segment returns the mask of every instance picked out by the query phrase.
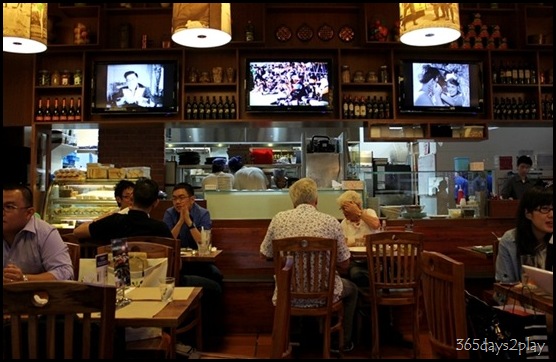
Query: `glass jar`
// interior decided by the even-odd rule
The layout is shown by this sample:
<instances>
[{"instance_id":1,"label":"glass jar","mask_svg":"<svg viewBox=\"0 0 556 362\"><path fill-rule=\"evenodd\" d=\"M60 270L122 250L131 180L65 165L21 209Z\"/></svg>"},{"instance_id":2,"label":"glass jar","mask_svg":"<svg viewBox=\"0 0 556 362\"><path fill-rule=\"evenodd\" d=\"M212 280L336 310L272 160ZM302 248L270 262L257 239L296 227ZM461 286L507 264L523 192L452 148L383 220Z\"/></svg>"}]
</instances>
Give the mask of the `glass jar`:
<instances>
[{"instance_id":1,"label":"glass jar","mask_svg":"<svg viewBox=\"0 0 556 362\"><path fill-rule=\"evenodd\" d=\"M365 81L365 77L363 71L362 71L359 70L354 72L353 82L356 83L364 83Z\"/></svg>"},{"instance_id":2,"label":"glass jar","mask_svg":"<svg viewBox=\"0 0 556 362\"><path fill-rule=\"evenodd\" d=\"M51 76L51 85L54 86L59 86L61 83L61 76L59 72L60 71L54 70Z\"/></svg>"},{"instance_id":3,"label":"glass jar","mask_svg":"<svg viewBox=\"0 0 556 362\"><path fill-rule=\"evenodd\" d=\"M37 82L38 86L49 86L51 81L50 72L47 70L40 70L38 75Z\"/></svg>"},{"instance_id":4,"label":"glass jar","mask_svg":"<svg viewBox=\"0 0 556 362\"><path fill-rule=\"evenodd\" d=\"M78 86L82 85L82 75L81 70L78 69L74 71L73 78L73 85Z\"/></svg>"},{"instance_id":5,"label":"glass jar","mask_svg":"<svg viewBox=\"0 0 556 362\"><path fill-rule=\"evenodd\" d=\"M380 82L383 83L388 83L388 69L386 65L384 65L380 67Z\"/></svg>"},{"instance_id":6,"label":"glass jar","mask_svg":"<svg viewBox=\"0 0 556 362\"><path fill-rule=\"evenodd\" d=\"M61 72L60 81L62 86L68 86L71 84L70 81L70 74L69 70L63 70L62 74Z\"/></svg>"},{"instance_id":7,"label":"glass jar","mask_svg":"<svg viewBox=\"0 0 556 362\"><path fill-rule=\"evenodd\" d=\"M341 74L343 83L350 83L351 79L350 65L343 65L342 68L342 72Z\"/></svg>"},{"instance_id":8,"label":"glass jar","mask_svg":"<svg viewBox=\"0 0 556 362\"><path fill-rule=\"evenodd\" d=\"M376 74L377 73L373 71L369 71L367 74L366 82L371 83L376 83L378 82L378 78Z\"/></svg>"}]
</instances>

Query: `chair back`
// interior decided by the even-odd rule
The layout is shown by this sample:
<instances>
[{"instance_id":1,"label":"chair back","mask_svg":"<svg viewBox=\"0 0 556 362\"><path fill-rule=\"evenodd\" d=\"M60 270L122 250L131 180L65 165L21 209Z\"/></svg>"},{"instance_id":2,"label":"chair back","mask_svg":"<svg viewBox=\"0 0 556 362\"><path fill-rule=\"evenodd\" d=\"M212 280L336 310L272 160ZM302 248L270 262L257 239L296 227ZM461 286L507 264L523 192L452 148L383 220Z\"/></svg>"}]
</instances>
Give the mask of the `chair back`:
<instances>
[{"instance_id":1,"label":"chair back","mask_svg":"<svg viewBox=\"0 0 556 362\"><path fill-rule=\"evenodd\" d=\"M129 252L142 252L147 254L147 258L167 258L168 264L167 272L167 276L172 276L176 277L174 263L175 261L174 248L166 245L158 244L152 242L142 241L127 241L128 239L124 239L128 242L127 243ZM112 246L110 245L97 246L97 254L106 253L112 253Z\"/></svg>"},{"instance_id":2,"label":"chair back","mask_svg":"<svg viewBox=\"0 0 556 362\"><path fill-rule=\"evenodd\" d=\"M330 358L331 334L336 332L341 345L343 345L343 304L341 300L334 301L334 286L337 273L336 269L337 255L337 240L326 238L301 236L273 240L273 256L275 267L275 275L279 275L289 256L293 259L293 271L290 286L291 297L290 312L292 316L307 316L318 317L324 320L323 336L324 340L323 347L323 358ZM278 297L281 291L277 289Z\"/></svg>"},{"instance_id":3,"label":"chair back","mask_svg":"<svg viewBox=\"0 0 556 362\"><path fill-rule=\"evenodd\" d=\"M81 249L79 244L70 242L65 242L66 246L67 244L69 254L72 262L74 273L73 281L74 280L78 281L79 275L80 259L81 253Z\"/></svg>"},{"instance_id":4,"label":"chair back","mask_svg":"<svg viewBox=\"0 0 556 362\"><path fill-rule=\"evenodd\" d=\"M328 308L332 305L336 266L337 241L333 239L320 238L314 237L289 237L291 238L277 239L273 240L273 245L275 269L275 274L278 275L286 261L288 255L293 256L294 271L291 286L291 296L294 303L303 301L318 300L321 308Z\"/></svg>"},{"instance_id":5,"label":"chair back","mask_svg":"<svg viewBox=\"0 0 556 362\"><path fill-rule=\"evenodd\" d=\"M438 252L423 251L421 261L422 274L421 278L424 304L427 320L432 351L435 357L454 359L469 359L469 353L466 349L458 348L457 341L468 337L467 329L465 297L465 277L464 264Z\"/></svg>"},{"instance_id":6,"label":"chair back","mask_svg":"<svg viewBox=\"0 0 556 362\"><path fill-rule=\"evenodd\" d=\"M3 285L3 310L6 326L6 316L9 316L11 344L11 354L8 358L17 359L94 359L111 359L113 355L114 341L116 288L111 286L88 284L75 281L30 281ZM97 330L93 325L99 325L98 334L90 332ZM98 344L98 352L93 351L95 344ZM80 346L81 351L74 350L74 346ZM91 314L100 312L100 318Z\"/></svg>"},{"instance_id":7,"label":"chair back","mask_svg":"<svg viewBox=\"0 0 556 362\"><path fill-rule=\"evenodd\" d=\"M369 274L371 289L371 295L375 291L381 289L412 289L417 297L420 284L420 261L422 249L423 238L423 234L419 233L400 231L388 231L366 235L366 248L369 267Z\"/></svg>"},{"instance_id":8,"label":"chair back","mask_svg":"<svg viewBox=\"0 0 556 362\"><path fill-rule=\"evenodd\" d=\"M181 255L180 253L181 243L179 239L166 237L154 236L132 236L126 238L129 246L129 242L138 242L138 241L157 244L164 245L172 248L172 260L169 259L168 266L168 276L172 276L176 278L176 286L179 286L181 266ZM170 272L171 269L173 269L171 273Z\"/></svg>"},{"instance_id":9,"label":"chair back","mask_svg":"<svg viewBox=\"0 0 556 362\"><path fill-rule=\"evenodd\" d=\"M380 347L378 318L379 320L378 306L411 306L413 338L413 346L414 358L419 358L420 349L419 336L419 302L421 263L421 256L424 235L420 233L401 231L388 231L366 235L365 240L369 271L369 300L372 306L371 311L372 339L371 358L380 358Z\"/></svg>"},{"instance_id":10,"label":"chair back","mask_svg":"<svg viewBox=\"0 0 556 362\"><path fill-rule=\"evenodd\" d=\"M291 301L291 292L290 288L293 272L293 266L294 260L292 255L286 257L286 263L276 276L277 291L278 291L273 323L272 338L271 359L279 359L291 357L292 349L289 336L290 335Z\"/></svg>"}]
</instances>

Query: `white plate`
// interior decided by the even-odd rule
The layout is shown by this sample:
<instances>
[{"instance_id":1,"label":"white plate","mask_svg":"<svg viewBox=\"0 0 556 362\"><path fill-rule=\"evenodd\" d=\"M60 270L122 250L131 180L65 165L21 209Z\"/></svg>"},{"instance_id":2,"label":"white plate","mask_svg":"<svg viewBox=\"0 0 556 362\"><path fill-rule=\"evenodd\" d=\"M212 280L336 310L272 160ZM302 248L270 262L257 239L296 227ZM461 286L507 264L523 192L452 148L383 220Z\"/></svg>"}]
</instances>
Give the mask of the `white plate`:
<instances>
[{"instance_id":1,"label":"white plate","mask_svg":"<svg viewBox=\"0 0 556 362\"><path fill-rule=\"evenodd\" d=\"M430 219L445 219L449 217L449 215L428 215Z\"/></svg>"}]
</instances>

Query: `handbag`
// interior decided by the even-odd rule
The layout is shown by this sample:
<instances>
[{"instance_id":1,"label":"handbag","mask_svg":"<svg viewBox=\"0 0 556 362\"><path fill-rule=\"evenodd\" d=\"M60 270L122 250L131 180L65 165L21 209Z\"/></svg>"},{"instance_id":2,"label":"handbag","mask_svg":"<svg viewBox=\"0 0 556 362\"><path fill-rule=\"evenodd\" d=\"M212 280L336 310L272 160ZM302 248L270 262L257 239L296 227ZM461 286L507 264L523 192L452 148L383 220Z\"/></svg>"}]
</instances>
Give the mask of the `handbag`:
<instances>
[{"instance_id":1,"label":"handbag","mask_svg":"<svg viewBox=\"0 0 556 362\"><path fill-rule=\"evenodd\" d=\"M549 359L548 337L545 314L539 312L511 302L507 302L502 306L492 306L466 291L465 295L470 338L479 343L477 348L469 352L474 358L497 359Z\"/></svg>"}]
</instances>

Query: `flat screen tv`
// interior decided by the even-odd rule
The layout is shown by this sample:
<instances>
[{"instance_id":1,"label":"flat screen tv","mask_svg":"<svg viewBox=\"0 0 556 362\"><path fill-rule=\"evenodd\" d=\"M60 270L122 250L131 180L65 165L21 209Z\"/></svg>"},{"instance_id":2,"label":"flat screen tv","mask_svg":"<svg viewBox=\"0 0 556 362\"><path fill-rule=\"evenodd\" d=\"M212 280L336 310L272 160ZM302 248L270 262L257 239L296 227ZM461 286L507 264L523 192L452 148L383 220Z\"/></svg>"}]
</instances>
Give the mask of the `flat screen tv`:
<instances>
[{"instance_id":1,"label":"flat screen tv","mask_svg":"<svg viewBox=\"0 0 556 362\"><path fill-rule=\"evenodd\" d=\"M400 113L428 113L459 114L467 115L483 113L483 99L484 89L482 63L473 61L437 61L415 60L402 60L399 87L400 98L399 105Z\"/></svg>"},{"instance_id":2,"label":"flat screen tv","mask_svg":"<svg viewBox=\"0 0 556 362\"><path fill-rule=\"evenodd\" d=\"M246 59L246 112L296 112L323 113L332 111L329 88L333 83L331 59L303 59Z\"/></svg>"},{"instance_id":3,"label":"flat screen tv","mask_svg":"<svg viewBox=\"0 0 556 362\"><path fill-rule=\"evenodd\" d=\"M93 72L91 86L91 113L109 115L143 114L174 114L178 112L179 106L178 94L179 86L178 62L174 60L161 61L161 60L153 61L99 61L93 63Z\"/></svg>"}]
</instances>

